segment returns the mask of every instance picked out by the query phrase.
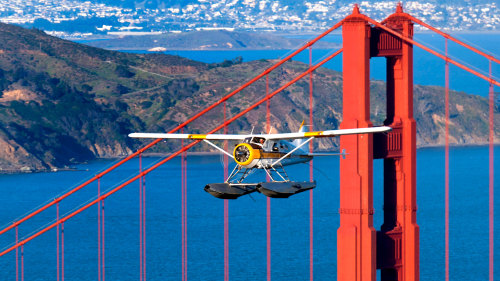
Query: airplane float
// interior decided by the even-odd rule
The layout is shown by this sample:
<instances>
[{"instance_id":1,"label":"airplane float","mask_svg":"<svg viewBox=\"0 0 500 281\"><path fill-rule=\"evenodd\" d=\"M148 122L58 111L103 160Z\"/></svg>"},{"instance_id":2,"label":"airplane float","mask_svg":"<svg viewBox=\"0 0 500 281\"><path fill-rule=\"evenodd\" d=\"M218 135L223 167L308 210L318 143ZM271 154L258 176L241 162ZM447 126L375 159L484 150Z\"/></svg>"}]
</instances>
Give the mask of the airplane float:
<instances>
[{"instance_id":1,"label":"airplane float","mask_svg":"<svg viewBox=\"0 0 500 281\"><path fill-rule=\"evenodd\" d=\"M310 153L305 150L305 145L315 138L332 137L343 135L378 133L388 132L393 129L387 126L307 132L306 127L302 124L298 132L294 133L258 134L187 134L165 133L131 133L128 137L137 138L189 139L196 140L202 140L232 158L237 164L224 183L212 183L205 186L204 190L217 198L226 199L235 199L241 196L257 191L269 197L278 198L287 198L295 194L311 189L316 186L316 182L301 182L291 181L283 167L295 164L310 162L314 156L339 155L346 155L345 151L340 154L328 154ZM264 169L271 182L245 183L244 180L257 169ZM214 140L237 141L232 154L212 142Z\"/></svg>"}]
</instances>

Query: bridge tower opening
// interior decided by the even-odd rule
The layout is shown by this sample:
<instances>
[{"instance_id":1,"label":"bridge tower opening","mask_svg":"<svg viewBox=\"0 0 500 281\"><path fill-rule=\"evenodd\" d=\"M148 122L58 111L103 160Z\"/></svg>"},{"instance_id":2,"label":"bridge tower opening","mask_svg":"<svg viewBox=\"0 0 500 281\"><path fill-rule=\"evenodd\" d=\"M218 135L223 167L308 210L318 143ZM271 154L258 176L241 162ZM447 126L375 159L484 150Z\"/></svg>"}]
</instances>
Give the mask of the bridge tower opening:
<instances>
[{"instance_id":1,"label":"bridge tower opening","mask_svg":"<svg viewBox=\"0 0 500 281\"><path fill-rule=\"evenodd\" d=\"M371 57L385 57L387 68L387 100L385 125L391 126L394 130L384 135L352 135L340 137L340 148L349 151L349 157L340 160L340 226L338 230L337 247L338 280L376 280L376 270L381 269L381 280L419 280L419 230L416 220L416 123L413 117L413 45L406 42L382 29L371 26L355 5L352 15L345 18L342 31L343 41L343 118L340 128L370 127L370 90L369 63ZM373 225L373 159L384 159L384 221L380 230L376 231ZM381 23L411 39L413 35L413 23L403 11L402 7L399 3L395 12Z\"/></svg>"}]
</instances>

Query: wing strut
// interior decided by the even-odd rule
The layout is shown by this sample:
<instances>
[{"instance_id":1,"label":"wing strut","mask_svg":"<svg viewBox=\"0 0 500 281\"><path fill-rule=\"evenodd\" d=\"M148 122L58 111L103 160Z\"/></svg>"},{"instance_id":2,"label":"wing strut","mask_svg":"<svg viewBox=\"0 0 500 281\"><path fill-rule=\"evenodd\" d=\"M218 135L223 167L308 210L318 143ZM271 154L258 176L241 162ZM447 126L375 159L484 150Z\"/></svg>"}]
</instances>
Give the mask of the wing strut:
<instances>
[{"instance_id":1,"label":"wing strut","mask_svg":"<svg viewBox=\"0 0 500 281\"><path fill-rule=\"evenodd\" d=\"M217 149L223 153L234 159L234 156L229 153L223 149L219 147L213 143L209 141L206 139L202 140L207 143L213 147Z\"/></svg>"}]
</instances>

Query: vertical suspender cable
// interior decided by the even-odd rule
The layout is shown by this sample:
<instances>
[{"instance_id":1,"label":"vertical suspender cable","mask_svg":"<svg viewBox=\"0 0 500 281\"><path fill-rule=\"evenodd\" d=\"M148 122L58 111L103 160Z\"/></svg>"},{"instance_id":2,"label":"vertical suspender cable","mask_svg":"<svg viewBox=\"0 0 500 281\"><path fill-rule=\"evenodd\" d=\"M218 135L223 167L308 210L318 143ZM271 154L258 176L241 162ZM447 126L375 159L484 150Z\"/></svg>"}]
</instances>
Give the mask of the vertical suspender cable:
<instances>
[{"instance_id":1,"label":"vertical suspender cable","mask_svg":"<svg viewBox=\"0 0 500 281\"><path fill-rule=\"evenodd\" d=\"M270 100L269 98L266 102L266 132L269 133L270 133ZM266 75L266 97L269 93L269 77L270 76Z\"/></svg>"},{"instance_id":2,"label":"vertical suspender cable","mask_svg":"<svg viewBox=\"0 0 500 281\"><path fill-rule=\"evenodd\" d=\"M143 226L142 228L143 222L143 215L142 213L143 209L142 202L143 202L142 198L143 194L142 177L140 177L139 180L139 241L139 267L139 273L140 277L139 280L142 281L143 279L143 255L142 257L143 251ZM139 156L139 173L142 173L142 153L140 153Z\"/></svg>"},{"instance_id":3,"label":"vertical suspender cable","mask_svg":"<svg viewBox=\"0 0 500 281\"><path fill-rule=\"evenodd\" d=\"M185 262L184 260L185 266L185 281L189 280L188 279L188 253L187 248L188 244L187 229L187 153L185 150L184 155L184 170L183 168L184 176L184 234L185 240L184 254Z\"/></svg>"},{"instance_id":4,"label":"vertical suspender cable","mask_svg":"<svg viewBox=\"0 0 500 281\"><path fill-rule=\"evenodd\" d=\"M61 224L61 280L64 281L64 276L65 272L64 267L64 220Z\"/></svg>"},{"instance_id":5,"label":"vertical suspender cable","mask_svg":"<svg viewBox=\"0 0 500 281\"><path fill-rule=\"evenodd\" d=\"M185 150L184 155L185 155L184 168L184 208L185 212L184 219L184 226L185 246L185 250L184 248L185 254L185 261L186 273L185 280L187 281L188 279L188 257L187 248L188 244L187 231L187 153Z\"/></svg>"},{"instance_id":6,"label":"vertical suspender cable","mask_svg":"<svg viewBox=\"0 0 500 281\"><path fill-rule=\"evenodd\" d=\"M16 248L16 281L19 281L19 250L20 249ZM18 244L18 226L15 227L16 239L16 244Z\"/></svg>"},{"instance_id":7,"label":"vertical suspender cable","mask_svg":"<svg viewBox=\"0 0 500 281\"><path fill-rule=\"evenodd\" d=\"M229 280L229 237L228 206L228 199L224 199L224 280L227 281ZM228 179L228 157L225 153L223 156L224 168L224 180ZM226 121L227 116L226 113L226 101L224 101L223 106L223 114L224 124ZM226 139L224 142L224 150L227 151L228 149L228 142ZM228 133L227 124L224 128L224 134Z\"/></svg>"},{"instance_id":8,"label":"vertical suspender cable","mask_svg":"<svg viewBox=\"0 0 500 281\"><path fill-rule=\"evenodd\" d=\"M21 281L24 281L24 244L22 244L21 247Z\"/></svg>"},{"instance_id":9,"label":"vertical suspender cable","mask_svg":"<svg viewBox=\"0 0 500 281\"><path fill-rule=\"evenodd\" d=\"M103 281L105 280L105 213L104 200L100 200L97 204L98 208L98 280ZM100 176L98 179L98 197L100 197L101 190L100 183Z\"/></svg>"},{"instance_id":10,"label":"vertical suspender cable","mask_svg":"<svg viewBox=\"0 0 500 281\"><path fill-rule=\"evenodd\" d=\"M181 155L181 207L182 217L181 221L182 243L182 281L187 281L187 225L186 227L187 219L187 205L186 190L187 186L186 169L186 154L184 151ZM181 144L184 148L184 141L181 141ZM183 133L183 128L180 132Z\"/></svg>"},{"instance_id":11,"label":"vertical suspender cable","mask_svg":"<svg viewBox=\"0 0 500 281\"><path fill-rule=\"evenodd\" d=\"M184 151L183 156L184 160L184 164L182 169L183 185L182 190L184 199L183 202L183 208L184 212L183 221L183 226L184 246L184 250L183 248L184 256L184 260L185 272L184 281L188 280L187 279L187 246L186 225L186 220L187 214L186 210L187 206L186 189L186 184L187 180L185 172L186 168L186 161L187 161L186 157L186 153Z\"/></svg>"},{"instance_id":12,"label":"vertical suspender cable","mask_svg":"<svg viewBox=\"0 0 500 281\"><path fill-rule=\"evenodd\" d=\"M60 279L60 272L59 263L60 265L59 256L60 249L59 240L59 225L57 225L56 232L56 254L56 277L57 281L61 280ZM56 206L56 218L58 222L59 220L59 203L57 203Z\"/></svg>"},{"instance_id":13,"label":"vertical suspender cable","mask_svg":"<svg viewBox=\"0 0 500 281\"><path fill-rule=\"evenodd\" d=\"M267 217L266 215L267 221L267 281L271 281L271 204L270 197L266 197L267 199Z\"/></svg>"},{"instance_id":14,"label":"vertical suspender cable","mask_svg":"<svg viewBox=\"0 0 500 281\"><path fill-rule=\"evenodd\" d=\"M446 57L445 68L445 128L445 280L448 281L449 279L449 74L448 51L448 39L445 39L445 53Z\"/></svg>"},{"instance_id":15,"label":"vertical suspender cable","mask_svg":"<svg viewBox=\"0 0 500 281\"><path fill-rule=\"evenodd\" d=\"M142 197L143 201L142 205L143 209L142 213L143 217L142 219L143 223L142 225L143 227L142 233L144 235L142 236L143 240L142 250L143 250L142 256L143 262L142 260L143 268L143 280L145 281L146 279L146 181L145 174L142 178L143 183L142 184L143 189L143 193Z\"/></svg>"},{"instance_id":16,"label":"vertical suspender cable","mask_svg":"<svg viewBox=\"0 0 500 281\"><path fill-rule=\"evenodd\" d=\"M102 259L101 252L101 201L98 201L97 204L98 214L97 218L98 224L97 222L98 238L98 264L98 281L101 281L101 257ZM100 196L100 176L97 181L98 189L97 193L98 199Z\"/></svg>"},{"instance_id":17,"label":"vertical suspender cable","mask_svg":"<svg viewBox=\"0 0 500 281\"><path fill-rule=\"evenodd\" d=\"M101 229L101 235L102 233L101 240L101 273L102 275L101 280L104 281L105 279L105 201L103 200L101 200L101 224L102 222Z\"/></svg>"},{"instance_id":18,"label":"vertical suspender cable","mask_svg":"<svg viewBox=\"0 0 500 281\"><path fill-rule=\"evenodd\" d=\"M494 280L494 145L494 98L493 85L490 81L489 90L489 280L492 281ZM489 64L489 77L492 78L492 63L490 59Z\"/></svg>"},{"instance_id":19,"label":"vertical suspender cable","mask_svg":"<svg viewBox=\"0 0 500 281\"><path fill-rule=\"evenodd\" d=\"M267 281L271 281L271 202L270 197L267 197L267 213L266 217L267 225ZM269 133L270 127L270 99L267 99L266 113L267 127ZM266 75L266 96L270 95L269 94L269 77L270 76ZM269 177L267 177L268 182L269 181Z\"/></svg>"},{"instance_id":20,"label":"vertical suspender cable","mask_svg":"<svg viewBox=\"0 0 500 281\"><path fill-rule=\"evenodd\" d=\"M181 153L181 268L182 276L181 281L185 281L185 278L184 249L185 242L184 237L184 171L183 173L184 165L184 155L185 154ZM181 143L181 147L184 147L184 141L182 138ZM183 133L185 129L181 128L181 133Z\"/></svg>"},{"instance_id":21,"label":"vertical suspender cable","mask_svg":"<svg viewBox=\"0 0 500 281\"><path fill-rule=\"evenodd\" d=\"M310 239L309 243L310 249L309 248L310 254L309 258L310 262L310 280L314 280L313 269L314 254L313 249L313 239L314 235L313 228L313 198L314 200L313 193L313 189L311 189L309 193L310 193L310 210L309 225ZM311 72L309 76L309 119L310 131L313 131L313 72ZM310 181L313 182L313 159L309 163ZM309 67L312 67L312 46L309 46ZM313 140L309 144L309 152L312 153L313 151Z\"/></svg>"}]
</instances>

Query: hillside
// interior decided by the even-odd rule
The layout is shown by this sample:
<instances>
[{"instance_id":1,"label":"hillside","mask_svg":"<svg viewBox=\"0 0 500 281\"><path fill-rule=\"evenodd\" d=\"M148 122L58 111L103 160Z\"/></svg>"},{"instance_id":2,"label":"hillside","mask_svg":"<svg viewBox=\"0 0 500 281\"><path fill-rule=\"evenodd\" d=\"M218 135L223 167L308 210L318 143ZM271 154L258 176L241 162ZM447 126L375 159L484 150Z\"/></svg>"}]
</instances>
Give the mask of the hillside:
<instances>
[{"instance_id":1,"label":"hillside","mask_svg":"<svg viewBox=\"0 0 500 281\"><path fill-rule=\"evenodd\" d=\"M264 33L262 34L256 33L240 32L221 30L214 30L210 31L194 31L182 33L168 33L157 35L129 36L123 36L115 39L99 40L84 43L91 46L107 49L120 50L147 50L156 47L162 47L168 50L235 50L248 49L252 50L271 49L294 49L304 41L300 39L292 39ZM335 43L323 42L318 42L317 48L335 48L339 46Z\"/></svg>"},{"instance_id":2,"label":"hillside","mask_svg":"<svg viewBox=\"0 0 500 281\"><path fill-rule=\"evenodd\" d=\"M103 50L51 37L40 31L0 24L0 168L2 172L44 170L69 167L73 164L100 157L117 157L125 155L139 147L141 143L126 137L128 133L136 131L157 132L167 131L271 65L273 61L262 60L243 63L227 61L217 64L205 64L174 56L155 54L130 54ZM487 142L487 100L481 97L452 92L451 98L451 135L453 144L480 144ZM418 125L418 145L423 146L444 144L444 119L443 88L415 86L415 115ZM314 77L315 105L315 129L336 129L341 119L341 99L342 77L340 73L326 69L319 69ZM308 81L304 80L291 87L271 101L273 127L282 132L294 131L308 115ZM228 102L229 115L235 114L266 93L263 80ZM228 127L231 132L249 132L254 125L257 132L265 127L265 109L262 105L255 113L249 114ZM288 81L308 67L300 62L288 62L269 76L271 90ZM383 122L385 83L378 81L372 81L372 118L375 125ZM186 129L192 132L206 132L222 120L222 109L218 108ZM338 144L330 139L316 142L317 150L332 150ZM158 147L156 152L168 152L180 143L168 142ZM500 115L496 114L495 122L500 125Z\"/></svg>"},{"instance_id":3,"label":"hillside","mask_svg":"<svg viewBox=\"0 0 500 281\"><path fill-rule=\"evenodd\" d=\"M140 119L122 113L125 104L120 101L120 96L126 93L165 84L179 76L183 76L207 69L207 65L172 56L144 55L133 55L104 50L77 44L52 37L39 30L28 30L12 25L0 24L0 166L3 171L26 169L38 170L64 166L98 157L113 157L130 153L131 142L126 136L129 131L140 127Z\"/></svg>"}]
</instances>

